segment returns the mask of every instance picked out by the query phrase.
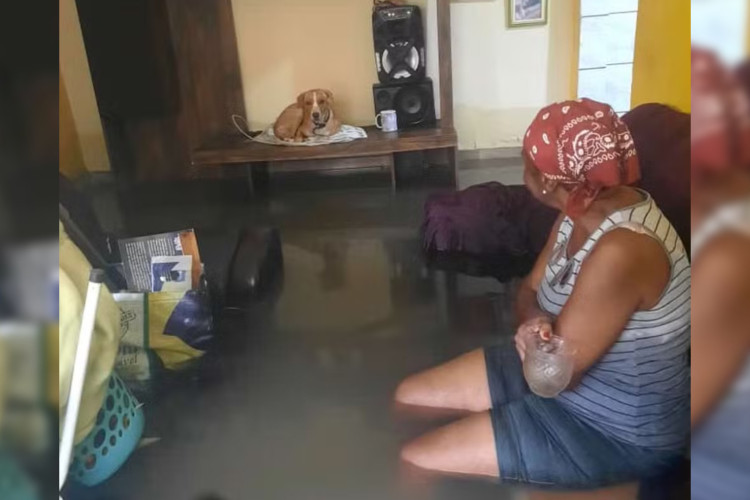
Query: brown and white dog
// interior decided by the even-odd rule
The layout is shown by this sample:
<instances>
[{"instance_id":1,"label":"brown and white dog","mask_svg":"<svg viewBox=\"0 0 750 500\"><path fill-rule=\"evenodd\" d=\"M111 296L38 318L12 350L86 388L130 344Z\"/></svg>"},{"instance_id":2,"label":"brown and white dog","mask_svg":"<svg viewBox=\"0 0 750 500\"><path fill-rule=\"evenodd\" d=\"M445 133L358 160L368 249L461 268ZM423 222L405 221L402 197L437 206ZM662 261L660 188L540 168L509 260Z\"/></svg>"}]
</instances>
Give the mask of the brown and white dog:
<instances>
[{"instance_id":1,"label":"brown and white dog","mask_svg":"<svg viewBox=\"0 0 750 500\"><path fill-rule=\"evenodd\" d=\"M336 118L333 107L334 99L331 90L313 89L298 95L297 102L284 109L274 124L274 133L277 138L287 141L300 142L307 138L315 136L329 136L338 132L341 125L340 121Z\"/></svg>"}]
</instances>

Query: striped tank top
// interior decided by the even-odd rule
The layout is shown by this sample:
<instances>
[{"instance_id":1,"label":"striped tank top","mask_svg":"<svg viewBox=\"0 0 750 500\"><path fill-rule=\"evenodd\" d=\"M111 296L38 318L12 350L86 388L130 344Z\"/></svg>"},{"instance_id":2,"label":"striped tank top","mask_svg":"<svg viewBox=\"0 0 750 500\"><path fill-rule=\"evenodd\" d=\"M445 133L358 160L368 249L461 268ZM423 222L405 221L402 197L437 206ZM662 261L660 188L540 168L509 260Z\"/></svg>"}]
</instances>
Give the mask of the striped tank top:
<instances>
[{"instance_id":1,"label":"striped tank top","mask_svg":"<svg viewBox=\"0 0 750 500\"><path fill-rule=\"evenodd\" d=\"M547 266L538 294L538 302L543 309L554 316L559 315L573 289L582 264L601 237L609 231L623 226L643 230L662 243L671 265L670 279L658 303L652 309L635 312L618 339L606 354L585 374L577 387L558 396L557 401L578 418L612 438L640 447L669 450L678 450L687 446L690 429L690 382L688 354L690 342L690 261L677 233L648 194L642 191L643 201L612 213L598 227L579 251L568 259L564 251L573 229L573 222L567 217L562 221L557 235L556 250ZM560 281L560 274L568 275Z\"/></svg>"},{"instance_id":2,"label":"striped tank top","mask_svg":"<svg viewBox=\"0 0 750 500\"><path fill-rule=\"evenodd\" d=\"M693 500L734 500L747 499L750 488L750 399L750 358L721 403L712 414L693 435L691 446L692 496ZM740 232L750 236L750 199L724 207L707 221L693 237L691 253L694 259L711 239L728 231Z\"/></svg>"}]
</instances>

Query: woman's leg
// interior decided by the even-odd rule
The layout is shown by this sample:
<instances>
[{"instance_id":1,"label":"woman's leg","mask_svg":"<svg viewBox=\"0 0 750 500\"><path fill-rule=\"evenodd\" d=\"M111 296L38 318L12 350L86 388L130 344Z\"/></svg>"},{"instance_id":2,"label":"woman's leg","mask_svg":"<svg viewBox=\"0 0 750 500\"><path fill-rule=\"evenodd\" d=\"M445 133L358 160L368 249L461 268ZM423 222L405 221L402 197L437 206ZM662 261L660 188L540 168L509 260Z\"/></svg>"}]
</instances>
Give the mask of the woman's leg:
<instances>
[{"instance_id":1,"label":"woman's leg","mask_svg":"<svg viewBox=\"0 0 750 500\"><path fill-rule=\"evenodd\" d=\"M436 367L406 378L398 387L394 398L398 404L423 407L481 412L490 409L492 405L487 376L484 350L477 349Z\"/></svg>"},{"instance_id":2,"label":"woman's leg","mask_svg":"<svg viewBox=\"0 0 750 500\"><path fill-rule=\"evenodd\" d=\"M401 458L408 464L427 471L464 476L474 476L499 479L499 470L493 428L490 413L486 411L465 418L429 433L409 443L402 449Z\"/></svg>"}]
</instances>

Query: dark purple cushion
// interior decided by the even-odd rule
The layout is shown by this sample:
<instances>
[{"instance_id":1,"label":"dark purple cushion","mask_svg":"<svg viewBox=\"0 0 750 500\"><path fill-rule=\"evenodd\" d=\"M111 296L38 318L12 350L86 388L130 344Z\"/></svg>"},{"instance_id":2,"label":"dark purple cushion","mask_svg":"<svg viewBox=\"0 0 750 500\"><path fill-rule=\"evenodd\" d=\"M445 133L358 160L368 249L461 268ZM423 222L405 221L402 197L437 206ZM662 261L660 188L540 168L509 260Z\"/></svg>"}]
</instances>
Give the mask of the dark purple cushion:
<instances>
[{"instance_id":1,"label":"dark purple cushion","mask_svg":"<svg viewBox=\"0 0 750 500\"><path fill-rule=\"evenodd\" d=\"M432 195L425 204L425 219L423 230L425 249L429 251L448 252L460 252L478 255L491 255L497 253L516 255L537 254L543 247L556 215L555 210L547 207L536 201L524 186L506 186L496 182L490 182L469 187L463 191Z\"/></svg>"}]
</instances>

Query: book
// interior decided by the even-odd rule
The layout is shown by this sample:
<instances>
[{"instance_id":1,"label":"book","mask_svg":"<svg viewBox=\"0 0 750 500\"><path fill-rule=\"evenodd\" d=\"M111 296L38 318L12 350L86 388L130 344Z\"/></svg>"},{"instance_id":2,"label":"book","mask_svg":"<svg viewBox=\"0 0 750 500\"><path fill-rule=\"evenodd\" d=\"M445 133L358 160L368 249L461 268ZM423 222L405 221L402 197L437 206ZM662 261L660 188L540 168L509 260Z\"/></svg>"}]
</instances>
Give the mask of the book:
<instances>
[{"instance_id":1,"label":"book","mask_svg":"<svg viewBox=\"0 0 750 500\"><path fill-rule=\"evenodd\" d=\"M154 257L191 256L190 288L197 290L201 274L201 261L194 230L190 229L181 231L164 233L140 237L120 239L118 243L123 264L123 269L129 292L151 292L154 283L153 278L152 262Z\"/></svg>"}]
</instances>

